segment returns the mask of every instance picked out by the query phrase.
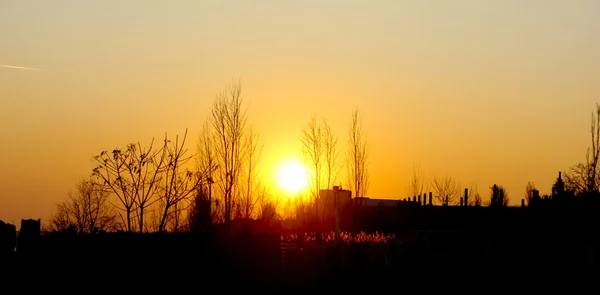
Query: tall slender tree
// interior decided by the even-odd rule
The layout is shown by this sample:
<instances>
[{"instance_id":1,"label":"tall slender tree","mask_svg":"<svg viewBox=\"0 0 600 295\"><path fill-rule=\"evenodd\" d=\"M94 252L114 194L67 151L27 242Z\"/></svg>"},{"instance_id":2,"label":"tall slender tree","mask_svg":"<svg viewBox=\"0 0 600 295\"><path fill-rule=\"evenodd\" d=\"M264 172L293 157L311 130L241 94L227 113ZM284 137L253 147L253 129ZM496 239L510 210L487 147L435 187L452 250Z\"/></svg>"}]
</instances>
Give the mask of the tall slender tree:
<instances>
[{"instance_id":1,"label":"tall slender tree","mask_svg":"<svg viewBox=\"0 0 600 295\"><path fill-rule=\"evenodd\" d=\"M212 173L219 179L213 182L216 186L224 204L224 220L228 228L229 228L235 201L239 195L241 174L244 166L244 139L247 128L247 124L246 109L243 108L243 102L241 84L238 82L233 82L227 89L219 93L215 99L212 108L210 120L212 127L212 145L215 157L217 169Z\"/></svg>"},{"instance_id":2,"label":"tall slender tree","mask_svg":"<svg viewBox=\"0 0 600 295\"><path fill-rule=\"evenodd\" d=\"M408 189L409 195L409 197L414 196L420 196L424 194L427 188L425 175L421 169L420 164L413 164L412 175L409 185Z\"/></svg>"},{"instance_id":3,"label":"tall slender tree","mask_svg":"<svg viewBox=\"0 0 600 295\"><path fill-rule=\"evenodd\" d=\"M367 137L364 133L362 127L362 117L359 112L358 107L353 111L349 131L349 138L348 142L349 146L347 164L348 171L347 175L348 179L348 184L350 188L354 193L356 197L363 197L367 194L369 186L369 178L368 161L369 147Z\"/></svg>"},{"instance_id":4,"label":"tall slender tree","mask_svg":"<svg viewBox=\"0 0 600 295\"><path fill-rule=\"evenodd\" d=\"M323 130L314 114L307 125L303 128L301 138L302 148L302 154L304 158L305 165L309 166L307 171L309 183L309 187L312 201L314 202L316 218L319 219L319 192L322 187L322 170L324 165L323 160L324 153L323 142Z\"/></svg>"},{"instance_id":5,"label":"tall slender tree","mask_svg":"<svg viewBox=\"0 0 600 295\"><path fill-rule=\"evenodd\" d=\"M323 119L322 123L323 129L322 127L323 133L322 135L323 145L324 163L326 188L331 189L333 185L337 182L341 166L339 160L339 153L337 149L338 138L326 120Z\"/></svg>"}]
</instances>

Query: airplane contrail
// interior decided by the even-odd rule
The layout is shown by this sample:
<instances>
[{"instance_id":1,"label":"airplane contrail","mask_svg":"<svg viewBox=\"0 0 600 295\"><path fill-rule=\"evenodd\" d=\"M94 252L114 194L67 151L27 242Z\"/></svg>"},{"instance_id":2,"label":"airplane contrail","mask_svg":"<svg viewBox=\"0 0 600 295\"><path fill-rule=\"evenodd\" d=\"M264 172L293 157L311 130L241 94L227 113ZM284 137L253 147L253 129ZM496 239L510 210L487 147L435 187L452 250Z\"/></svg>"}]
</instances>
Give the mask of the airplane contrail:
<instances>
[{"instance_id":1,"label":"airplane contrail","mask_svg":"<svg viewBox=\"0 0 600 295\"><path fill-rule=\"evenodd\" d=\"M45 71L47 70L36 68L26 67L16 66L6 65L0 64L0 67L10 68L17 69L29 70L36 71Z\"/></svg>"}]
</instances>

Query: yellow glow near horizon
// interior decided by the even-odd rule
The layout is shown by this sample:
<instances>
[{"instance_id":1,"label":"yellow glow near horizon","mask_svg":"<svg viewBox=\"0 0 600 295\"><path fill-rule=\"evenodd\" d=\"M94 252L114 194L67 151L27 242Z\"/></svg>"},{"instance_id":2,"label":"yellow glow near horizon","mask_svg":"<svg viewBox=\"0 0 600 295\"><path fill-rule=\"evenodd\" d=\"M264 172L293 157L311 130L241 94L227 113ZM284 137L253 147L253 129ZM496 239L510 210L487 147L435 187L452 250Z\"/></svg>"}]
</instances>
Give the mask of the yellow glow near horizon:
<instances>
[{"instance_id":1,"label":"yellow glow near horizon","mask_svg":"<svg viewBox=\"0 0 600 295\"><path fill-rule=\"evenodd\" d=\"M282 189L291 196L298 194L303 189L307 186L308 182L307 181L306 169L302 163L296 159L292 159L285 162L281 164L277 172L277 183L281 189Z\"/></svg>"}]
</instances>

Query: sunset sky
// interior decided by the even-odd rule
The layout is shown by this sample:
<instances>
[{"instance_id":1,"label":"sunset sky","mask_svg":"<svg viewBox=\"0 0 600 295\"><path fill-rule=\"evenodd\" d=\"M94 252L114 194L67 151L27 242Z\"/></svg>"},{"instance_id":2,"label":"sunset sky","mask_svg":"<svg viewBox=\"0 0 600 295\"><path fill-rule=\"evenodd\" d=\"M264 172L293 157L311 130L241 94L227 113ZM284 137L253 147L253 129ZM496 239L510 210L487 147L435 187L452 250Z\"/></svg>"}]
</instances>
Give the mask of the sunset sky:
<instances>
[{"instance_id":1,"label":"sunset sky","mask_svg":"<svg viewBox=\"0 0 600 295\"><path fill-rule=\"evenodd\" d=\"M346 152L347 130L353 108L360 107L370 143L370 198L405 198L413 164L419 163L427 176L450 174L465 187L475 183L485 200L489 198L489 187L495 183L506 186L512 204L519 204L528 181L533 181L542 193L548 193L559 172L584 159L589 142L590 116L600 98L600 1L505 0L357 1L350 0L262 1L58 1L1 0L0 5L0 66L0 77L0 220L20 225L21 218L47 219L79 179L91 173L93 155L138 141L145 145L153 138L183 133L187 127L190 133L190 148L193 153L197 135L216 95L236 78L240 80L250 123L254 125L264 143L262 170L269 183L280 163L299 154L301 130L312 114L326 118L339 137L341 153Z\"/></svg>"}]
</instances>

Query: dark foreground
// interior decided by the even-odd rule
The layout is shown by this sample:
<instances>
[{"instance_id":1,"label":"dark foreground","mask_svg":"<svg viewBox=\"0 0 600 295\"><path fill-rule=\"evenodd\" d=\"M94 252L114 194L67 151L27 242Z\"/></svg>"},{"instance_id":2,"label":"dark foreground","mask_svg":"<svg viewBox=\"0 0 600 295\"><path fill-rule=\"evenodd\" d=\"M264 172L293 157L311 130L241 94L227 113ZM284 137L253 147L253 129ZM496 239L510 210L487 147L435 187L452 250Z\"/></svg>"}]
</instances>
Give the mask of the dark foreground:
<instances>
[{"instance_id":1,"label":"dark foreground","mask_svg":"<svg viewBox=\"0 0 600 295\"><path fill-rule=\"evenodd\" d=\"M213 234L192 234L142 235L121 233L80 236L56 233L31 242L18 253L2 256L2 268L20 281L28 278L33 283L43 279L55 283L49 284L62 290L94 287L128 288L139 291L160 288L180 288L191 284L195 286L213 286L226 289L295 290L318 290L323 288L352 289L360 287L379 288L401 282L406 285L413 281L447 279L454 276L461 281L476 277L497 277L506 283L511 282L508 277L548 277L548 275L585 273L598 270L597 261L598 245L596 235L574 231L530 232L516 232L498 231L485 233L464 231L428 231L410 230L384 243L355 243L335 245L329 243L282 241L280 235L239 234L227 238ZM21 284L21 288L37 290L38 284Z\"/></svg>"}]
</instances>

